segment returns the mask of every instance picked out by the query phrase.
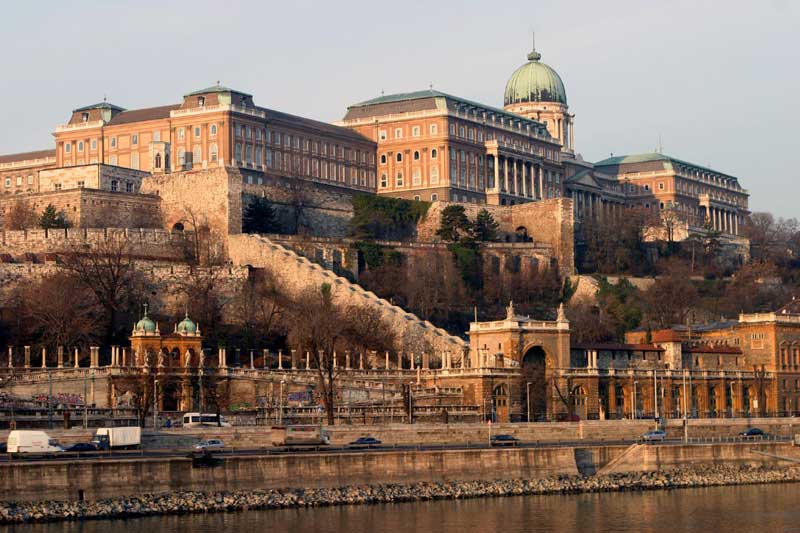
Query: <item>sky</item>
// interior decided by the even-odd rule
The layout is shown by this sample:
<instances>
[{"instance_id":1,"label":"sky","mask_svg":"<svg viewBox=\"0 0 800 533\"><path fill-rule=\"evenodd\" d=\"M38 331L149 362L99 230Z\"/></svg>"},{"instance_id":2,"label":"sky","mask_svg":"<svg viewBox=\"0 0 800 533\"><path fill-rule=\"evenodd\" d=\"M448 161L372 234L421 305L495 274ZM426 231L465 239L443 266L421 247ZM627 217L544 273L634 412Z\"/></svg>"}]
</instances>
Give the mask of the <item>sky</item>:
<instances>
[{"instance_id":1,"label":"sky","mask_svg":"<svg viewBox=\"0 0 800 533\"><path fill-rule=\"evenodd\" d=\"M575 122L575 148L588 161L600 160L611 155L652 152L660 143L665 154L733 174L750 193L750 210L769 211L781 217L800 217L795 201L800 195L800 148L796 129L800 123L800 2L793 0L629 0L379 1L184 1L45 0L6 4L0 43L0 154L53 147L52 133L56 125L68 121L71 110L104 99L128 109L177 103L185 93L217 83L253 94L256 104L329 122L341 119L349 105L381 94L433 88L501 108L505 84L512 72L526 61L535 29L537 51L562 76Z\"/></svg>"}]
</instances>

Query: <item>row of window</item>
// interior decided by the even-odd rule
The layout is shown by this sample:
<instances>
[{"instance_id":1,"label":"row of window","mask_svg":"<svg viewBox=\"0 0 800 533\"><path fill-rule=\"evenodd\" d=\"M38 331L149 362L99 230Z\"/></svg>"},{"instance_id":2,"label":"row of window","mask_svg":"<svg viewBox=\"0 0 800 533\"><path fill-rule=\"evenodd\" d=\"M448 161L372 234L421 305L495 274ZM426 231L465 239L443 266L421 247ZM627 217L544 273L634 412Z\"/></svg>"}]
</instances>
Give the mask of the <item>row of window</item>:
<instances>
[{"instance_id":1,"label":"row of window","mask_svg":"<svg viewBox=\"0 0 800 533\"><path fill-rule=\"evenodd\" d=\"M248 140L262 141L279 146L281 145L288 149L301 150L315 154L373 164L374 158L371 152L351 148L336 144L303 138L297 135L257 128L244 124L234 124L234 133L236 137Z\"/></svg>"},{"instance_id":2,"label":"row of window","mask_svg":"<svg viewBox=\"0 0 800 533\"><path fill-rule=\"evenodd\" d=\"M558 161L560 157L560 149L550 149L506 135L496 135L492 130L488 130L484 133L482 129L452 122L449 125L449 135L455 137L459 137L468 141L481 143L485 141L497 140L520 149L536 153L551 160ZM406 126L398 126L393 129L393 140L403 140L406 130ZM418 125L410 125L411 138L416 138L422 136L422 127ZM381 129L378 133L379 141L389 141L389 130ZM439 134L438 124L433 123L428 126L429 130L429 135L434 136Z\"/></svg>"},{"instance_id":3,"label":"row of window","mask_svg":"<svg viewBox=\"0 0 800 533\"><path fill-rule=\"evenodd\" d=\"M12 188L12 177L8 176L4 179L5 183L5 188ZM14 179L17 187L23 186L23 176L16 176ZM34 175L27 175L27 185L33 185L34 181Z\"/></svg>"},{"instance_id":4,"label":"row of window","mask_svg":"<svg viewBox=\"0 0 800 533\"><path fill-rule=\"evenodd\" d=\"M414 150L411 158L415 161L419 161L421 159L421 155L419 150ZM438 152L436 148L430 150L430 159L435 161L438 157ZM395 155L395 161L399 163L403 162L403 156L402 152L397 152ZM380 159L381 165L387 164L388 158L386 153L380 155Z\"/></svg>"}]
</instances>

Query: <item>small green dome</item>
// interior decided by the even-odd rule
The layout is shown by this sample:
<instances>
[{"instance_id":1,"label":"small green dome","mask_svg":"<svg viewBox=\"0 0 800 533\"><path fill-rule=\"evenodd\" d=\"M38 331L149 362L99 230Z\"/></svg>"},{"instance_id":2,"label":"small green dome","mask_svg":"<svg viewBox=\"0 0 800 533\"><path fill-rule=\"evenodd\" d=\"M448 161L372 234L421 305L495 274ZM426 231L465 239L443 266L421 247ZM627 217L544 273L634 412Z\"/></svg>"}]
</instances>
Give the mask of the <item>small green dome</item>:
<instances>
[{"instance_id":1,"label":"small green dome","mask_svg":"<svg viewBox=\"0 0 800 533\"><path fill-rule=\"evenodd\" d=\"M187 313L184 319L178 324L176 329L178 333L185 334L193 334L197 332L197 327L195 323L189 318Z\"/></svg>"},{"instance_id":2,"label":"small green dome","mask_svg":"<svg viewBox=\"0 0 800 533\"><path fill-rule=\"evenodd\" d=\"M504 99L504 105L531 102L555 102L567 105L567 100L564 85L560 77L555 70L540 61L541 56L535 49L527 55L528 61L514 72L506 84Z\"/></svg>"},{"instance_id":3,"label":"small green dome","mask_svg":"<svg viewBox=\"0 0 800 533\"><path fill-rule=\"evenodd\" d=\"M154 333L156 329L156 324L145 314L142 319L138 321L135 327L136 331L143 331L149 333Z\"/></svg>"}]
</instances>

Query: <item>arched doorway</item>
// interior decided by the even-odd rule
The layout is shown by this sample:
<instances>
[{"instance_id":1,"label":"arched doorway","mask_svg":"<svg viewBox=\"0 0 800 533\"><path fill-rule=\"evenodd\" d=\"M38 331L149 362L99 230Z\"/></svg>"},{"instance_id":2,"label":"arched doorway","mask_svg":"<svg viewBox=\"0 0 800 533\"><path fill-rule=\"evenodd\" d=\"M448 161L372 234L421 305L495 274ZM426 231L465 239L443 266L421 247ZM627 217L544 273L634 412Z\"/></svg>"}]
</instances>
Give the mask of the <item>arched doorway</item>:
<instances>
[{"instance_id":1,"label":"arched doorway","mask_svg":"<svg viewBox=\"0 0 800 533\"><path fill-rule=\"evenodd\" d=\"M498 422L509 422L509 401L508 388L506 384L501 384L494 387L492 395L493 409L493 415L494 413L493 421Z\"/></svg>"},{"instance_id":2,"label":"arched doorway","mask_svg":"<svg viewBox=\"0 0 800 533\"><path fill-rule=\"evenodd\" d=\"M520 387L522 394L521 403L523 407L524 421L538 421L547 420L548 416L547 409L547 394L548 390L546 372L546 354L542 346L533 346L526 351L522 361L522 382Z\"/></svg>"},{"instance_id":3,"label":"arched doorway","mask_svg":"<svg viewBox=\"0 0 800 533\"><path fill-rule=\"evenodd\" d=\"M580 420L587 420L587 394L585 389L581 386L576 386L571 393L573 404L573 413L578 416Z\"/></svg>"}]
</instances>

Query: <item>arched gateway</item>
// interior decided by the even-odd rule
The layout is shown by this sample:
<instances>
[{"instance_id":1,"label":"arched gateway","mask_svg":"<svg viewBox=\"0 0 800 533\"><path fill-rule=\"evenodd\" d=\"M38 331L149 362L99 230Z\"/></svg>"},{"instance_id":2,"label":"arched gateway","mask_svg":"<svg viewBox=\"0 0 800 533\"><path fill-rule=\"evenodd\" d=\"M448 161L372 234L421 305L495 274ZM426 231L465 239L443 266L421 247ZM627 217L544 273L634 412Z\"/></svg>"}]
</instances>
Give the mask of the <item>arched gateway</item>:
<instances>
[{"instance_id":1,"label":"arched gateway","mask_svg":"<svg viewBox=\"0 0 800 533\"><path fill-rule=\"evenodd\" d=\"M496 405L496 386L500 381L506 384L510 404L496 413L498 422L511 421L531 421L552 419L558 407L553 390L553 380L558 369L568 368L570 363L569 324L561 306L556 320L538 320L515 313L513 302L508 306L506 316L503 320L488 322L473 322L470 326L470 367L481 369L478 379L475 402L479 406L485 401Z\"/></svg>"}]
</instances>

